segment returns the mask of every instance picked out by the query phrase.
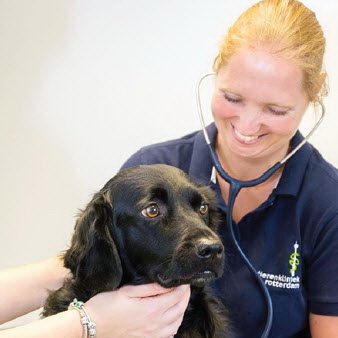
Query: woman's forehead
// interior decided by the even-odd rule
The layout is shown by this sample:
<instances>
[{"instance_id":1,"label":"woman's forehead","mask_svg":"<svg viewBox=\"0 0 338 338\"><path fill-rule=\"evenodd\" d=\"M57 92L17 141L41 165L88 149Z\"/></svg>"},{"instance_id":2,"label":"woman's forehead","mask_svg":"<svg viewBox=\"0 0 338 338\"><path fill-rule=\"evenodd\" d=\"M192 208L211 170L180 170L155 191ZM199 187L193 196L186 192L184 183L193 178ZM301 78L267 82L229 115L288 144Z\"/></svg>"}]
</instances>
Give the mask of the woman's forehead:
<instances>
[{"instance_id":1,"label":"woman's forehead","mask_svg":"<svg viewBox=\"0 0 338 338\"><path fill-rule=\"evenodd\" d=\"M226 66L223 66L218 73L216 83L218 88L241 96L260 95L268 100L276 101L292 101L300 96L306 96L303 86L303 77L302 70L290 61L279 58L268 52L263 50L248 50L240 50L232 56Z\"/></svg>"}]
</instances>

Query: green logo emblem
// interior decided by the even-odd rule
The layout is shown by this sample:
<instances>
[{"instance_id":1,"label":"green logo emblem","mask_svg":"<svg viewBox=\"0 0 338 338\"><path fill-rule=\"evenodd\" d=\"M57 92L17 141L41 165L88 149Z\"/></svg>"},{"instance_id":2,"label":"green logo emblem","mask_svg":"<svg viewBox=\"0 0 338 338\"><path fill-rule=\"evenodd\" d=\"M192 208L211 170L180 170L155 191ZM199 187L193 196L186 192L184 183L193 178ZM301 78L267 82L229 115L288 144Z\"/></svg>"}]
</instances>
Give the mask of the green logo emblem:
<instances>
[{"instance_id":1,"label":"green logo emblem","mask_svg":"<svg viewBox=\"0 0 338 338\"><path fill-rule=\"evenodd\" d=\"M298 243L296 242L295 241L294 247L294 251L290 256L289 265L290 263L291 267L290 272L292 277L296 276L295 275L296 270L298 269L298 265L300 264L300 260L298 258L300 255L297 251L299 247Z\"/></svg>"}]
</instances>

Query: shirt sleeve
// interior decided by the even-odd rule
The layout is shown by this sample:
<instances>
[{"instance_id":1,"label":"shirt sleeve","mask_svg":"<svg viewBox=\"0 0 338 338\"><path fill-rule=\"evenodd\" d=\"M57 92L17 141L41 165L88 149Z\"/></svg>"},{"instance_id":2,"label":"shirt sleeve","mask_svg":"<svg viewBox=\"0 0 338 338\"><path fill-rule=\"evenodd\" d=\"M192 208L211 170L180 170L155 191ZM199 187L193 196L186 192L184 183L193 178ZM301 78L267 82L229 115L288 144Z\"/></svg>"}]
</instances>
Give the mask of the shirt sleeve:
<instances>
[{"instance_id":1,"label":"shirt sleeve","mask_svg":"<svg viewBox=\"0 0 338 338\"><path fill-rule=\"evenodd\" d=\"M307 272L309 308L310 312L321 315L329 315L338 316L338 215L335 215L325 226L317 238L309 264Z\"/></svg>"},{"instance_id":2,"label":"shirt sleeve","mask_svg":"<svg viewBox=\"0 0 338 338\"><path fill-rule=\"evenodd\" d=\"M193 143L190 140L182 142L175 140L162 143L144 147L142 148L133 155L122 165L121 170L131 167L140 165L163 164L174 166L181 169L186 172L189 171L192 152L191 148Z\"/></svg>"},{"instance_id":3,"label":"shirt sleeve","mask_svg":"<svg viewBox=\"0 0 338 338\"><path fill-rule=\"evenodd\" d=\"M125 169L136 166L145 164L142 158L142 149L133 154L125 163L124 163L120 169L120 171L124 169Z\"/></svg>"}]
</instances>

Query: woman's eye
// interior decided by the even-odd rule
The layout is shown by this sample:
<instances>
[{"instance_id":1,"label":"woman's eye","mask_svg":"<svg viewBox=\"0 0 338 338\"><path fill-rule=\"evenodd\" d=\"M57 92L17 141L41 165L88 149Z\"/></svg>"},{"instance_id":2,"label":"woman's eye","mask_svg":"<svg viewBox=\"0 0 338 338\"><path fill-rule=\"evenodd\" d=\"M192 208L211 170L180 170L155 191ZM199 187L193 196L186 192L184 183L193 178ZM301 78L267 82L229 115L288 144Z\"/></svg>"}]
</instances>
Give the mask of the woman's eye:
<instances>
[{"instance_id":1,"label":"woman's eye","mask_svg":"<svg viewBox=\"0 0 338 338\"><path fill-rule=\"evenodd\" d=\"M225 98L228 102L237 103L241 102L241 99L239 98L233 98L226 95L224 96Z\"/></svg>"},{"instance_id":2,"label":"woman's eye","mask_svg":"<svg viewBox=\"0 0 338 338\"><path fill-rule=\"evenodd\" d=\"M268 107L268 109L271 113L275 115L279 115L282 116L287 114L288 112L288 110L280 110L270 107Z\"/></svg>"},{"instance_id":3,"label":"woman's eye","mask_svg":"<svg viewBox=\"0 0 338 338\"><path fill-rule=\"evenodd\" d=\"M208 205L206 204L202 204L200 207L200 212L203 216L204 215L207 213L208 209Z\"/></svg>"},{"instance_id":4,"label":"woman's eye","mask_svg":"<svg viewBox=\"0 0 338 338\"><path fill-rule=\"evenodd\" d=\"M160 213L160 211L159 207L155 204L152 204L150 205L141 211L141 212L144 217L151 218L157 217Z\"/></svg>"}]
</instances>

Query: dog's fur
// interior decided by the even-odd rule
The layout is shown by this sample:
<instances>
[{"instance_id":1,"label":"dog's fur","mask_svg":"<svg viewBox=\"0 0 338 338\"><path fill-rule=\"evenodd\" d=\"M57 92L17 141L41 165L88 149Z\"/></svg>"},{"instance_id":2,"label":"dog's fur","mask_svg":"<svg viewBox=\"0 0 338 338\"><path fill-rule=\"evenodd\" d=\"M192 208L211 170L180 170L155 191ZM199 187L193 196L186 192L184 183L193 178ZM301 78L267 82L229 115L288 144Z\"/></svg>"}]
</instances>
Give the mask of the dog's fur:
<instances>
[{"instance_id":1,"label":"dog's fur","mask_svg":"<svg viewBox=\"0 0 338 338\"><path fill-rule=\"evenodd\" d=\"M78 216L70 248L64 254L64 265L71 270L72 275L59 290L51 292L45 304L42 316L48 316L66 310L70 302L75 298L85 301L100 292L115 289L127 284L137 285L155 282L165 287L169 287L190 283L192 290L190 301L181 326L175 337L208 338L221 338L229 337L228 326L225 310L219 301L207 290L206 283L221 275L223 268L223 246L215 231L218 224L218 217L214 194L209 188L196 185L179 169L164 165L152 165L135 167L122 171L109 181L100 192L96 193L84 211ZM155 203L160 211L158 217L148 217L143 210ZM208 210L202 207L207 204Z\"/></svg>"}]
</instances>

